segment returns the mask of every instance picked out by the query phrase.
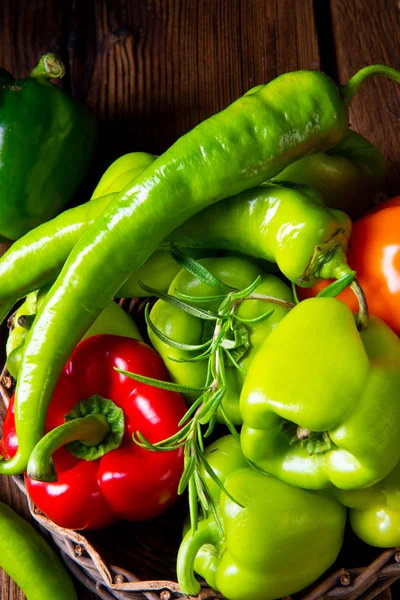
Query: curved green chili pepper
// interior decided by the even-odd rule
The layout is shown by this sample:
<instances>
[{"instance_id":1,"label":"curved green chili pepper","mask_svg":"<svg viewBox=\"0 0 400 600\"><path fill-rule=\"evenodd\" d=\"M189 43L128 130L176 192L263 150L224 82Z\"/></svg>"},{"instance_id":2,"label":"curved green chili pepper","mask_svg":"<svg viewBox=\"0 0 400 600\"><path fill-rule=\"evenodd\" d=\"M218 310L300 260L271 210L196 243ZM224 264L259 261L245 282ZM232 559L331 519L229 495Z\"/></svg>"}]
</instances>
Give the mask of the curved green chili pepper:
<instances>
[{"instance_id":1,"label":"curved green chili pepper","mask_svg":"<svg viewBox=\"0 0 400 600\"><path fill-rule=\"evenodd\" d=\"M112 199L114 194L155 160L152 155L138 152L125 155L115 161L105 172L93 194L91 203L73 208L31 232L15 243L12 247L0 260L0 299L21 297L55 280L74 245ZM273 180L296 182L313 187L322 194L324 201L330 206L354 213L356 204L365 206L371 201L377 190L385 171L385 162L379 150L357 133L348 130L345 138L330 150L304 158L288 167ZM125 297L142 296L144 292L137 283L140 279L149 285L165 292L179 269L167 252L156 252L124 285L118 294ZM213 223L212 212L209 221L215 226L219 223ZM230 228L224 227L228 234ZM218 216L223 212L219 208ZM235 247L233 242L229 245Z\"/></svg>"},{"instance_id":2,"label":"curved green chili pepper","mask_svg":"<svg viewBox=\"0 0 400 600\"><path fill-rule=\"evenodd\" d=\"M22 590L29 600L78 600L77 595L70 578L60 560L53 550L36 531L33 526L18 515L6 504L0 503L0 567L5 570Z\"/></svg>"},{"instance_id":3,"label":"curved green chili pepper","mask_svg":"<svg viewBox=\"0 0 400 600\"><path fill-rule=\"evenodd\" d=\"M221 112L200 124L180 139L117 196L75 246L59 277L53 286L28 335L20 377L17 385L15 409L17 435L20 442L17 454L10 460L0 464L0 474L14 474L24 471L31 452L43 434L47 408L58 377L70 353L90 325L126 280L174 229L211 204L254 187L275 176L291 163L306 155L326 150L339 142L347 132L348 120L347 104L342 95L352 97L365 78L378 72L400 81L400 73L388 67L377 66L352 80L340 91L334 82L324 74L312 71L301 71L280 76L269 84L256 87Z\"/></svg>"},{"instance_id":4,"label":"curved green chili pepper","mask_svg":"<svg viewBox=\"0 0 400 600\"><path fill-rule=\"evenodd\" d=\"M327 209L317 191L303 187L294 189L271 185L265 185L248 191L214 205L198 214L172 233L137 271L123 285L117 293L118 297L144 296L143 291L137 281L143 281L148 285L164 292L180 269L168 251L171 243L187 248L194 248L189 253L197 257L208 248L236 251L275 263L289 279L300 285L310 285L319 277L327 278L335 274L332 254L336 253L338 268L346 269L344 256L351 230L351 221L344 212ZM56 217L55 222L65 223L65 236L62 225L56 228L61 233L52 252L49 247L54 245L54 240L45 234L35 243L30 241L34 236L33 232L14 244L15 249L4 255L0 262L0 300L4 301L51 283L55 280L69 251L73 249L73 239L87 229L87 222L93 223L99 211L98 206L109 201L107 196L70 210L81 215L80 220L74 219L75 225L68 227L67 214ZM43 231L51 230L51 223L41 225ZM31 268L27 273L22 269L31 262ZM316 245L321 251L315 255ZM43 270L43 264L47 264L47 269Z\"/></svg>"},{"instance_id":5,"label":"curved green chili pepper","mask_svg":"<svg viewBox=\"0 0 400 600\"><path fill-rule=\"evenodd\" d=\"M349 130L344 139L335 146L324 153L316 154L306 157L283 170L273 181L278 183L286 181L303 184L313 187L320 193L329 207L342 210L355 219L363 215L372 204L385 175L386 165L383 155L375 146L356 132Z\"/></svg>"}]
</instances>

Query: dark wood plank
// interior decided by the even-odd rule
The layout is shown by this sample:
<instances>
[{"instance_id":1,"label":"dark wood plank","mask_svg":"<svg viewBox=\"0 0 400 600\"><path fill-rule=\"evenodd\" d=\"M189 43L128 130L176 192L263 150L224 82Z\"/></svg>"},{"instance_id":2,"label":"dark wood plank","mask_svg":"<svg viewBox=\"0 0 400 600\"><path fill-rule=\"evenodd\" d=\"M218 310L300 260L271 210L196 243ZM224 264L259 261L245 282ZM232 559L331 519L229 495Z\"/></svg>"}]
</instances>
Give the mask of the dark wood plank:
<instances>
[{"instance_id":1,"label":"dark wood plank","mask_svg":"<svg viewBox=\"0 0 400 600\"><path fill-rule=\"evenodd\" d=\"M394 0L377 0L373 2L366 2L362 0L331 0L333 33L336 47L337 65L341 83L345 82L360 68L368 64L381 63L400 69L400 12L399 3ZM388 162L388 176L385 190L390 195L400 195L400 150L398 141L400 137L400 85L379 76L367 82L353 102L350 111L352 127L367 137L382 150Z\"/></svg>"}]
</instances>

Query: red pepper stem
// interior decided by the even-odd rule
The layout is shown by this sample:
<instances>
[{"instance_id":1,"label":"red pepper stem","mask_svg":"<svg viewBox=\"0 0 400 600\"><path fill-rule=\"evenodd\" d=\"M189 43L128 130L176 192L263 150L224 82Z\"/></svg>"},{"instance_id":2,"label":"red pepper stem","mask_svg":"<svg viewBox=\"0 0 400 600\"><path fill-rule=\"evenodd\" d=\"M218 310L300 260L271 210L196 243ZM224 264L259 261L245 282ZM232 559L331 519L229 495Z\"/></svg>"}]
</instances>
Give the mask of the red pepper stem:
<instances>
[{"instance_id":1,"label":"red pepper stem","mask_svg":"<svg viewBox=\"0 0 400 600\"><path fill-rule=\"evenodd\" d=\"M46 54L41 56L38 64L31 71L29 77L37 79L58 79L63 77L65 73L65 66L55 55L51 53Z\"/></svg>"},{"instance_id":2,"label":"red pepper stem","mask_svg":"<svg viewBox=\"0 0 400 600\"><path fill-rule=\"evenodd\" d=\"M110 428L105 414L91 414L81 418L75 419L67 422L52 430L43 437L33 450L29 460L27 471L28 476L33 480L49 482L53 481L57 481L57 476L52 458L51 458L55 451L66 444L75 441L79 441L87 446L98 446L110 432Z\"/></svg>"},{"instance_id":3,"label":"red pepper stem","mask_svg":"<svg viewBox=\"0 0 400 600\"><path fill-rule=\"evenodd\" d=\"M400 83L400 71L384 65L371 65L363 68L354 75L342 89L342 94L347 105L349 105L363 83L370 77L376 75L382 75L390 78Z\"/></svg>"}]
</instances>

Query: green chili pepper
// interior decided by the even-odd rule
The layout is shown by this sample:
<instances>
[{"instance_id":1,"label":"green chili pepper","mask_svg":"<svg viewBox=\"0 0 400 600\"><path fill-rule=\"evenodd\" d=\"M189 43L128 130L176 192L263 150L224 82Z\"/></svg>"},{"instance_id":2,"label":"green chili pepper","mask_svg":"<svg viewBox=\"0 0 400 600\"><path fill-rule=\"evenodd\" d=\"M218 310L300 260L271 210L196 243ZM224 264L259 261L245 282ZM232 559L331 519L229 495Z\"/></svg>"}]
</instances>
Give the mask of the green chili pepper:
<instances>
[{"instance_id":1,"label":"green chili pepper","mask_svg":"<svg viewBox=\"0 0 400 600\"><path fill-rule=\"evenodd\" d=\"M24 302L10 319L11 323L10 331L6 346L7 362L7 369L12 376L17 379L21 364L27 334L33 323L37 312L44 301L49 288L45 287L38 291L33 292L27 296ZM142 338L138 329L132 318L117 304L112 300L97 318L83 337L83 339L99 334L110 334L123 336L141 340Z\"/></svg>"},{"instance_id":2,"label":"green chili pepper","mask_svg":"<svg viewBox=\"0 0 400 600\"><path fill-rule=\"evenodd\" d=\"M329 207L342 210L355 219L363 215L371 205L383 181L386 170L385 160L381 152L367 140L354 131L348 130L344 139L335 146L325 152L306 157L283 170L273 181L278 183L288 181L307 185L316 189L322 196Z\"/></svg>"},{"instance_id":3,"label":"green chili pepper","mask_svg":"<svg viewBox=\"0 0 400 600\"><path fill-rule=\"evenodd\" d=\"M310 489L319 489L333 485L343 489L354 489L372 485L387 475L400 459L400 404L398 400L398 390L400 386L400 340L386 324L376 317L371 317L367 330L358 333L351 310L341 302L333 298L315 298L301 302L283 319L259 350L249 369L240 400L240 409L244 423L241 433L241 445L246 456L264 470L291 484Z\"/></svg>"},{"instance_id":4,"label":"green chili pepper","mask_svg":"<svg viewBox=\"0 0 400 600\"><path fill-rule=\"evenodd\" d=\"M151 342L163 359L173 381L186 386L201 387L206 385L208 369L208 353L199 362L195 357L204 353L204 349L195 351L173 346L167 340L180 344L198 346L215 336L215 329L225 327L225 333L218 342L223 351L224 363L224 382L220 384L226 389L222 399L222 405L231 421L236 424L242 424L239 408L240 392L249 366L262 342L275 328L281 319L286 315L293 300L292 294L288 287L275 276L266 274L259 268L247 260L238 257L204 258L198 262L235 292L248 287L258 279L260 280L252 294L239 303L233 299L226 318L211 323L186 312L163 300L158 300L151 311L148 332ZM181 294L190 294L190 304L218 315L218 310L224 298L229 300L229 295L218 285L207 285L183 268L170 284L169 294L174 297L181 298ZM221 295L217 299L204 303L203 298ZM272 303L268 298L282 300L282 305ZM193 402L193 394L185 396ZM261 316L270 314L264 322ZM160 339L158 331L167 338Z\"/></svg>"},{"instance_id":5,"label":"green chili pepper","mask_svg":"<svg viewBox=\"0 0 400 600\"><path fill-rule=\"evenodd\" d=\"M77 595L70 578L60 560L52 549L30 524L19 516L7 505L0 503L0 567L5 570L21 589L29 600L77 600Z\"/></svg>"},{"instance_id":6,"label":"green chili pepper","mask_svg":"<svg viewBox=\"0 0 400 600\"><path fill-rule=\"evenodd\" d=\"M29 332L16 393L15 415L19 449L12 459L0 464L0 473L13 474L24 471L31 452L43 434L46 412L54 387L67 358L81 337L126 280L174 229L211 204L254 187L275 176L290 164L306 155L326 150L339 142L345 135L348 125L348 104L365 79L373 74L384 74L400 81L400 72L380 65L361 70L342 90L326 75L313 71L301 71L280 76L269 84L256 87L223 111L204 121L180 139L119 194L76 244L38 314L34 325Z\"/></svg>"},{"instance_id":7,"label":"green chili pepper","mask_svg":"<svg viewBox=\"0 0 400 600\"><path fill-rule=\"evenodd\" d=\"M358 537L366 543L373 546L385 548L400 546L400 462L394 469L381 481L370 487L358 490L335 490L335 496L344 506L349 507L350 523L353 530Z\"/></svg>"},{"instance_id":8,"label":"green chili pepper","mask_svg":"<svg viewBox=\"0 0 400 600\"><path fill-rule=\"evenodd\" d=\"M111 165L100 181L92 197L96 202L74 208L29 233L16 243L0 261L0 298L19 297L54 281L73 247L89 226L114 197L110 192L116 192L154 161L156 157L143 153L131 153L120 158ZM348 131L344 140L326 152L304 158L287 168L276 178L308 185L317 189L328 204L353 212L356 200L365 207L376 192L384 173L384 160L378 149L354 132ZM225 247L227 243L231 249L235 249L238 243L237 238L228 243L230 233L237 230L238 224L231 221L239 216L231 208L225 216L225 203L223 207L212 209L189 222L187 233L183 225L179 235L187 236L188 247L199 242L198 237L205 244L217 245L215 240L208 241L210 223L212 236L216 238L220 224L223 230L220 242ZM142 296L143 292L138 284L139 280L145 281L151 286L166 291L172 279L178 272L177 266L168 253L160 251L154 254L124 285L118 294L125 297ZM241 240L242 253L249 254L247 240ZM240 219L252 217L253 213L249 211ZM194 237L190 240L190 230L194 232Z\"/></svg>"},{"instance_id":9,"label":"green chili pepper","mask_svg":"<svg viewBox=\"0 0 400 600\"><path fill-rule=\"evenodd\" d=\"M345 509L332 498L296 488L251 469L244 459L239 443L230 435L218 440L207 449L205 454L211 468L221 481L227 490L242 506L238 505L219 488L203 468L201 477L209 490L222 526L220 530L212 514L200 522L196 532L187 531L178 553L177 570L179 584L184 594L197 595L200 591L200 585L194 577L193 569L205 578L208 584L230 600L273 600L299 591L317 579L335 560L342 544L346 514Z\"/></svg>"},{"instance_id":10,"label":"green chili pepper","mask_svg":"<svg viewBox=\"0 0 400 600\"><path fill-rule=\"evenodd\" d=\"M344 213L327 208L316 191L302 186L297 190L274 185L267 185L247 191L209 207L188 221L169 236L161 245L162 250L156 251L124 284L116 294L122 297L143 296L143 291L138 284L140 280L165 292L180 267L171 258L168 249L172 243L188 248L193 247L197 256L201 255L200 251L212 248L236 251L268 261L275 262L285 275L292 281L302 285L310 285L320 277L325 278L346 273L345 255L351 230L351 221ZM17 242L0 261L0 298L4 303L20 294L53 282L70 250L72 250L75 238L86 230L88 220L93 223L98 212L98 204L108 203L108 197L103 197L69 211L81 214L80 220L73 218L73 226L67 213L54 218L54 225L47 223L40 226L43 232L38 241L33 231ZM46 232L56 230L55 238ZM91 207L94 215L89 217Z\"/></svg>"},{"instance_id":11,"label":"green chili pepper","mask_svg":"<svg viewBox=\"0 0 400 600\"><path fill-rule=\"evenodd\" d=\"M92 113L74 100L59 87L50 83L49 79L63 77L65 67L53 54L45 54L28 78L16 80L4 70L0 70L0 91L1 107L0 126L1 132L0 151L1 155L0 176L0 237L13 240L18 238L41 223L51 218L61 210L77 189L87 171L94 151L96 136L96 123Z\"/></svg>"}]
</instances>

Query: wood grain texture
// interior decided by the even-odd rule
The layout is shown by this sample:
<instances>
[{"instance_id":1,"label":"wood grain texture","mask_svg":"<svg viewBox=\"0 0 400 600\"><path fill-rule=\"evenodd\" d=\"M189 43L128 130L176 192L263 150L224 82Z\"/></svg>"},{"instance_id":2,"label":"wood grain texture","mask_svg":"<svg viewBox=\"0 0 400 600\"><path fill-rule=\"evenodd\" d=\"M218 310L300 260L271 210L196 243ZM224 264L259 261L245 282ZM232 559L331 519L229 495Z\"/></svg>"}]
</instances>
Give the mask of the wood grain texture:
<instances>
[{"instance_id":1,"label":"wood grain texture","mask_svg":"<svg viewBox=\"0 0 400 600\"><path fill-rule=\"evenodd\" d=\"M377 0L373 1L357 0L331 0L331 12L339 78L340 83L344 83L360 68L368 64L381 63L400 69L400 5L398 0ZM388 175L385 190L390 196L400 194L400 85L383 77L375 77L365 84L352 103L350 113L352 127L364 135L382 150L388 162Z\"/></svg>"},{"instance_id":2,"label":"wood grain texture","mask_svg":"<svg viewBox=\"0 0 400 600\"><path fill-rule=\"evenodd\" d=\"M101 132L96 163L84 190L93 185L109 163L125 152L139 150L160 153L182 134L232 101L252 86L266 82L282 72L303 68L320 69L319 47L325 48L323 41L328 32L322 28L318 45L312 0L0 0L0 64L18 76L26 76L42 52L57 52L67 66L66 76L60 84L76 98L88 104L101 120ZM337 64L342 81L366 62L382 60L399 67L397 1L331 0L336 54L323 64ZM395 137L399 133L390 111L396 115L398 128L398 97L393 84L370 83L352 111L353 125L381 146L394 162L390 172L394 187L397 175ZM5 478L0 478L0 497L27 517L26 506L15 486ZM3 572L0 579L0 600L23 600L24 596ZM83 600L94 600L94 595L80 588L79 597ZM388 600L390 593L384 593L380 600ZM328 0L315 0L329 7Z\"/></svg>"}]
</instances>

